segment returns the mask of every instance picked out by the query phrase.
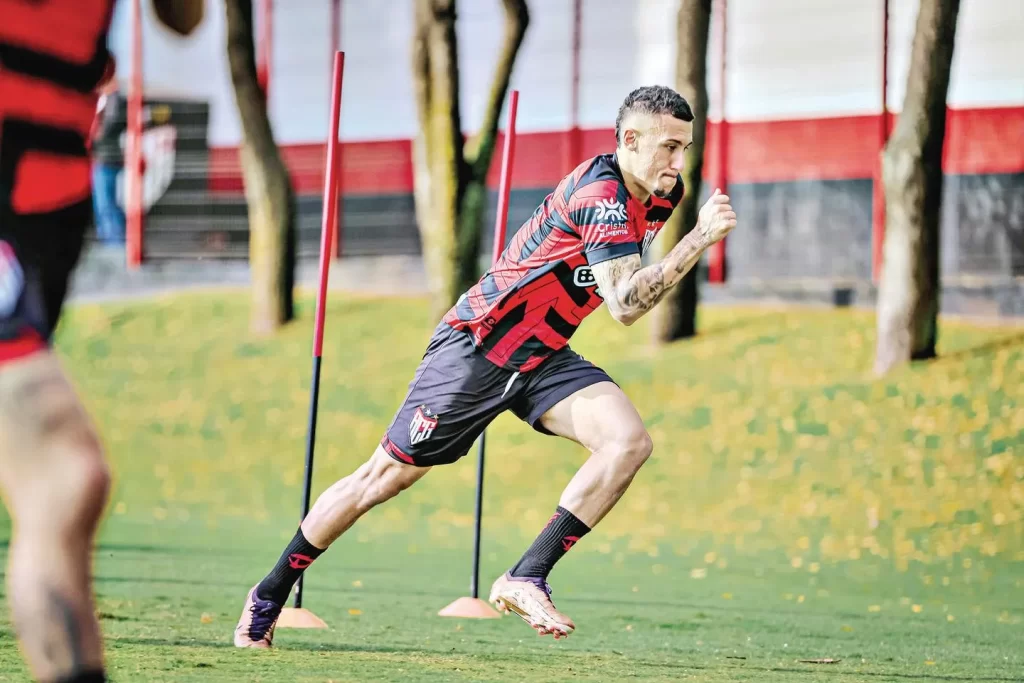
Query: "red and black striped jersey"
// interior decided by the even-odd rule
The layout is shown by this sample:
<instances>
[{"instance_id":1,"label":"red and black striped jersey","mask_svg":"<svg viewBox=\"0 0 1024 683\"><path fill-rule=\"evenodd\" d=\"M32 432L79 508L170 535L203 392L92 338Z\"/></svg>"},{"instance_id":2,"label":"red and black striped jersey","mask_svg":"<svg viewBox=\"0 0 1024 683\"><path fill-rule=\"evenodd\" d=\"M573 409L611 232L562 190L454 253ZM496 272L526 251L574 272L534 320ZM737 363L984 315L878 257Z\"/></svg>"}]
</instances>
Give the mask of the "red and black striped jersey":
<instances>
[{"instance_id":1,"label":"red and black striped jersey","mask_svg":"<svg viewBox=\"0 0 1024 683\"><path fill-rule=\"evenodd\" d=\"M96 90L104 77L109 77L110 56L106 44L115 0L0 0L0 196L0 206L6 206L16 214L28 214L52 211L88 199L90 186L87 140L96 112L98 97Z\"/></svg>"},{"instance_id":2,"label":"red and black striped jersey","mask_svg":"<svg viewBox=\"0 0 1024 683\"><path fill-rule=\"evenodd\" d=\"M527 372L567 343L582 321L603 302L589 266L621 256L644 253L683 196L683 180L679 178L669 198L652 197L642 203L629 193L614 153L588 159L565 177L515 234L494 265L459 300L444 316L444 321L454 328L469 332L476 346L484 350L487 358L500 367Z\"/></svg>"}]
</instances>

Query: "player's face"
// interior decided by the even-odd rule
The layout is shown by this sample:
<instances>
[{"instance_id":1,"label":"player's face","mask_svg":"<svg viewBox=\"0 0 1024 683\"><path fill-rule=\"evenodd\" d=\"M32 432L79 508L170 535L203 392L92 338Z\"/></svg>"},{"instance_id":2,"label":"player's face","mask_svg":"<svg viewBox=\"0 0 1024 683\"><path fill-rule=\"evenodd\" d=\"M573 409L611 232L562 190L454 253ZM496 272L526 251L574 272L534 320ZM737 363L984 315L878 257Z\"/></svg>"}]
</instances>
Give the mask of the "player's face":
<instances>
[{"instance_id":1,"label":"player's face","mask_svg":"<svg viewBox=\"0 0 1024 683\"><path fill-rule=\"evenodd\" d=\"M660 197L669 196L677 181L677 177L683 170L685 152L692 143L692 122L685 122L666 114L654 116L642 115L633 120L634 124L625 136L627 153L632 157L630 165L633 173L649 192Z\"/></svg>"},{"instance_id":2,"label":"player's face","mask_svg":"<svg viewBox=\"0 0 1024 683\"><path fill-rule=\"evenodd\" d=\"M660 197L668 197L684 167L686 151L692 143L692 122L685 122L663 113L660 117L659 125L647 136L646 154L648 173L646 179L653 193Z\"/></svg>"}]
</instances>

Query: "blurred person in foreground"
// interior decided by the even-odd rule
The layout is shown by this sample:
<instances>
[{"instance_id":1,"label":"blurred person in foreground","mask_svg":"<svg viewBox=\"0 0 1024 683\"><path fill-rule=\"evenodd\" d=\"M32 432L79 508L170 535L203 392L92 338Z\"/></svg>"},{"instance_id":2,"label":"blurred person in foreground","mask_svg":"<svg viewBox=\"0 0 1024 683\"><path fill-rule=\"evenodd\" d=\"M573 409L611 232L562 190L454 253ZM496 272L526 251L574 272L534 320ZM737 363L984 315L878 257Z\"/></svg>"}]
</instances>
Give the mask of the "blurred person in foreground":
<instances>
[{"instance_id":1,"label":"blurred person in foreground","mask_svg":"<svg viewBox=\"0 0 1024 683\"><path fill-rule=\"evenodd\" d=\"M564 178L513 237L495 264L452 307L437 326L392 423L369 460L321 494L270 572L248 592L234 638L237 647L270 648L277 618L300 574L364 513L410 486L436 465L453 463L465 454L495 416L508 409L541 433L568 438L589 450L590 456L571 480L547 524L519 561L493 583L489 598L501 611L517 613L541 635L566 636L575 630L574 621L554 607L547 578L555 563L612 509L652 451L652 441L630 399L605 372L569 349L568 341L584 318L604 303L615 320L629 326L649 311L698 261L702 253L736 227L736 217L726 195L716 191L700 211L697 225L660 261L644 268L641 258L683 196L684 155L692 140L693 112L677 92L665 87L642 87L628 94L616 119L616 151L586 160Z\"/></svg>"},{"instance_id":2,"label":"blurred person in foreground","mask_svg":"<svg viewBox=\"0 0 1024 683\"><path fill-rule=\"evenodd\" d=\"M110 475L96 430L50 347L70 278L78 259L92 211L88 137L96 111L100 88L113 76L113 61L106 46L115 0L0 0L0 361L0 490L13 522L6 581L15 630L32 675L36 680L83 683L105 681L101 631L93 607L91 564L93 538L107 499ZM203 15L202 0L151 0L163 24L182 36L191 33Z\"/></svg>"}]
</instances>

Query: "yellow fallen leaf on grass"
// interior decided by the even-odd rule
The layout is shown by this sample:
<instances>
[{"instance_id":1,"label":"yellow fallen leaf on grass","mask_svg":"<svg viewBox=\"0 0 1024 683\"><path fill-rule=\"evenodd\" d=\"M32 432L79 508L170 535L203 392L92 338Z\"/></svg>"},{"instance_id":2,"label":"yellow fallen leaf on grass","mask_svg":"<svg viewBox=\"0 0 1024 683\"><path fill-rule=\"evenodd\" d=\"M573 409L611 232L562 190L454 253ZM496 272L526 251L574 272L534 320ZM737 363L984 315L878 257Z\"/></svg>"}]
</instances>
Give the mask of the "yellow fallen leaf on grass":
<instances>
[{"instance_id":1,"label":"yellow fallen leaf on grass","mask_svg":"<svg viewBox=\"0 0 1024 683\"><path fill-rule=\"evenodd\" d=\"M352 608L348 610L349 615L357 616L362 614L362 610L353 608Z\"/></svg>"},{"instance_id":2,"label":"yellow fallen leaf on grass","mask_svg":"<svg viewBox=\"0 0 1024 683\"><path fill-rule=\"evenodd\" d=\"M200 622L204 624L208 624L213 622L213 615L204 612L200 618Z\"/></svg>"},{"instance_id":3,"label":"yellow fallen leaf on grass","mask_svg":"<svg viewBox=\"0 0 1024 683\"><path fill-rule=\"evenodd\" d=\"M714 547L677 542L675 553L708 570L725 568L724 552L753 553L769 547L813 576L856 570L862 560L900 568L920 567L936 586L985 581L988 557L1024 561L1024 469L1017 437L1024 428L1024 369L1019 342L989 349L984 342L1013 339L1004 332L961 326L946 335L945 350L972 350L968 356L938 360L884 381L870 377L874 316L799 311L773 315L715 308L706 312L717 335L632 356L620 329L602 319L588 337L598 359L626 357L636 365L624 372L643 415L665 414L652 428L657 443L693 443L653 459L632 500L636 509L602 523L608 538L630 541L625 554L606 541L595 549L621 563L630 554L651 553L660 541L715 535ZM281 452L302 428L308 394L293 372L307 348L305 327L283 330L277 340L239 344L235 333L245 330L248 306L244 294L170 296L165 303L113 307L74 306L60 348L88 379L90 398L116 446L111 455L123 481L151 483L124 489L112 512L153 524L157 505L169 521L183 521L182 505L191 505L214 529L221 518L250 516L253 508L274 510L276 495L251 469L251 441L256 438L268 452ZM332 307L352 322L333 344L363 357L365 372L352 363L350 386L365 387L355 398L345 385L325 387L325 402L333 401L329 425L348 434L350 444L374 446L387 392L373 387L407 382L400 375L423 353L416 343L375 344L382 309L388 318L433 327L419 301L386 301ZM494 466L510 492L499 500L506 519L523 518L532 505L534 468L518 458ZM403 524L437 492L429 487L410 507L372 520L360 543L376 538L377 528ZM470 514L445 514L437 535L446 545L473 521ZM348 448L332 447L323 455L331 473L348 467ZM269 465L297 487L302 475L283 458ZM256 503L224 497L224 480L234 480ZM554 446L529 456L531 466L563 451ZM496 428L497 443L512 449L509 424ZM693 471L684 487L670 475L679 465ZM538 514L523 523L531 540L541 522ZM463 467L450 481L472 480L474 469ZM142 448L151 455L142 463L130 455ZM145 418L129 407L149 404ZM722 358L730 359L730 373L720 373ZM812 582L808 595L823 597Z\"/></svg>"}]
</instances>

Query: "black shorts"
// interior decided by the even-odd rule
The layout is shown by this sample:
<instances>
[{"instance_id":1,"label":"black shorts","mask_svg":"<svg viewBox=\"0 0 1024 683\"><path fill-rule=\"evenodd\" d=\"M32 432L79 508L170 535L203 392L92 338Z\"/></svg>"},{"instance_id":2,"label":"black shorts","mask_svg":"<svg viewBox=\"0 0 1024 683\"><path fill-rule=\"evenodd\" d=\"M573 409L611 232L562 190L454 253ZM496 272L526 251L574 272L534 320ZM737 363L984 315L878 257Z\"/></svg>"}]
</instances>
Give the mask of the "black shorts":
<instances>
[{"instance_id":1,"label":"black shorts","mask_svg":"<svg viewBox=\"0 0 1024 683\"><path fill-rule=\"evenodd\" d=\"M85 233L91 221L92 201L87 200L66 208L42 214L15 215L5 197L0 196L0 363L26 356L48 346L57 325L72 273L81 253Z\"/></svg>"},{"instance_id":2,"label":"black shorts","mask_svg":"<svg viewBox=\"0 0 1024 683\"><path fill-rule=\"evenodd\" d=\"M507 409L542 433L551 434L538 422L542 415L559 402L583 388L596 383L613 381L605 372L565 346L534 369L524 374L501 368L485 358L482 352L475 348L469 335L442 322L435 330L422 360L409 386L408 393L381 442L382 448L396 460L419 466L432 466L455 462L467 453L476 439L495 418Z\"/></svg>"}]
</instances>

